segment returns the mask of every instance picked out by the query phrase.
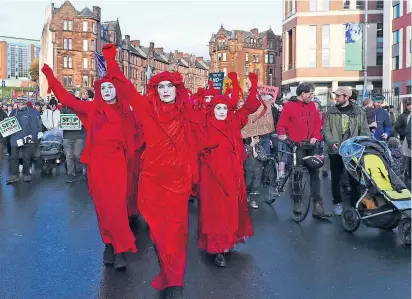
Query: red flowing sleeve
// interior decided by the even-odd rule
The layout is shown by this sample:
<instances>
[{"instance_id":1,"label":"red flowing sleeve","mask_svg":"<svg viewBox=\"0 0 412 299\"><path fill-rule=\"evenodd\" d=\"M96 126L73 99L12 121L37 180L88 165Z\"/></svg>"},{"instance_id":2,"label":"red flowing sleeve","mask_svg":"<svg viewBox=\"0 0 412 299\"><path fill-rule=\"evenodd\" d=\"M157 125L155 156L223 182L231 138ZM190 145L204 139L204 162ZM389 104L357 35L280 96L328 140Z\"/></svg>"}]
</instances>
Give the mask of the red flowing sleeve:
<instances>
[{"instance_id":1,"label":"red flowing sleeve","mask_svg":"<svg viewBox=\"0 0 412 299\"><path fill-rule=\"evenodd\" d=\"M72 94L67 91L57 79L54 74L51 68L46 64L43 65L42 71L46 77L48 82L49 89L51 89L59 101L64 105L68 107L72 110L77 114L88 114L93 107L93 103L91 102L80 101L75 98Z\"/></svg>"},{"instance_id":2,"label":"red flowing sleeve","mask_svg":"<svg viewBox=\"0 0 412 299\"><path fill-rule=\"evenodd\" d=\"M249 78L251 82L251 88L250 88L248 97L243 107L238 110L237 110L235 114L238 120L239 124L239 125L242 129L248 122L248 116L253 113L257 111L261 104L257 98L257 84L258 80L257 75L253 73L249 73ZM233 86L233 81L232 84Z\"/></svg>"}]
</instances>

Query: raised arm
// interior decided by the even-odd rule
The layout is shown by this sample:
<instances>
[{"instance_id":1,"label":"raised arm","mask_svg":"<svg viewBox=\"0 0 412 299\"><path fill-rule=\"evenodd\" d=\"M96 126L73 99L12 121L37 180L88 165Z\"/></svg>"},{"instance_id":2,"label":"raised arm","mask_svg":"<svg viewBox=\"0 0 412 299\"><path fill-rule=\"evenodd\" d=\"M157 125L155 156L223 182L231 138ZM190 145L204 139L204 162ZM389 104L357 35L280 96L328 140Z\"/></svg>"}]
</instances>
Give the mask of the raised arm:
<instances>
[{"instance_id":1,"label":"raised arm","mask_svg":"<svg viewBox=\"0 0 412 299\"><path fill-rule=\"evenodd\" d=\"M244 127L247 124L249 115L257 111L261 104L257 98L257 88L258 78L255 73L249 73L249 78L251 82L251 86L248 97L243 107L236 111L236 115L240 125L240 127ZM231 72L228 77L232 79L232 84L234 92L236 89L240 90L238 82L236 72L234 77L231 77Z\"/></svg>"},{"instance_id":2,"label":"raised arm","mask_svg":"<svg viewBox=\"0 0 412 299\"><path fill-rule=\"evenodd\" d=\"M46 76L48 83L49 89L51 89L58 100L64 105L70 108L77 114L88 114L92 107L92 102L86 102L77 100L72 94L67 91L57 79L54 74L51 68L46 64L42 68L42 73Z\"/></svg>"},{"instance_id":3,"label":"raised arm","mask_svg":"<svg viewBox=\"0 0 412 299\"><path fill-rule=\"evenodd\" d=\"M102 51L106 61L107 65L108 76L112 79L115 84L117 91L121 96L121 98L126 100L128 103L138 115L140 119L145 112L144 108L148 102L147 97L143 96L136 90L134 86L126 77L121 70L115 58L116 56L116 48L114 44L108 44L103 47Z\"/></svg>"}]
</instances>

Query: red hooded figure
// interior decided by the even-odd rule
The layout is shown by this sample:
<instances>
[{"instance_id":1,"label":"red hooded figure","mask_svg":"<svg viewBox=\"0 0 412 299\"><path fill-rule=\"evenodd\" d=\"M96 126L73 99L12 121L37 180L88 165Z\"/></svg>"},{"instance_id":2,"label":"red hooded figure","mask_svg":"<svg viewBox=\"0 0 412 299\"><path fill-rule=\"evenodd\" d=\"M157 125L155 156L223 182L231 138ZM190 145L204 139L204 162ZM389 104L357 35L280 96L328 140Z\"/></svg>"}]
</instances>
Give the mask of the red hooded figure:
<instances>
[{"instance_id":1,"label":"red hooded figure","mask_svg":"<svg viewBox=\"0 0 412 299\"><path fill-rule=\"evenodd\" d=\"M184 283L184 274L186 266L186 252L188 233L188 202L192 184L198 182L198 171L196 146L193 135L196 126L200 126L201 114L197 112L189 101L189 95L184 85L182 75L178 73L162 72L152 77L148 85L148 96L143 96L138 93L131 82L123 75L115 60L115 50L114 45L112 51L104 53L107 64L109 76L121 86L121 93L125 92L133 110L138 116L142 123L146 147L141 158L138 199L138 207L139 211L149 225L151 237L158 255L160 267L160 273L152 283L153 287L160 290L166 289L166 296L181 296Z\"/></svg>"},{"instance_id":2,"label":"red hooded figure","mask_svg":"<svg viewBox=\"0 0 412 299\"><path fill-rule=\"evenodd\" d=\"M214 96L211 102L211 109L208 113L205 130L205 149L202 156L200 171L200 205L199 228L199 247L211 254L216 254L215 261L216 266L225 266L226 262L223 254L231 249L239 242L244 242L245 238L253 235L253 230L249 214L246 193L243 164L245 160L245 152L240 129L248 123L248 115L253 113L259 108L260 103L257 99L257 76L252 73L248 74L252 84L248 98L244 106L235 112L239 93L239 88L236 74L232 72L229 76L234 84L231 98L222 95Z\"/></svg>"},{"instance_id":3,"label":"red hooded figure","mask_svg":"<svg viewBox=\"0 0 412 299\"><path fill-rule=\"evenodd\" d=\"M87 164L87 169L89 190L95 205L100 231L105 246L105 250L103 259L106 264L114 264L116 269L126 268L123 252L136 252L135 238L128 224L127 195L132 186L132 174L134 150L135 123L132 110L124 99L121 87L113 78L106 77L94 83L95 97L94 102L79 101L63 87L61 83L57 80L49 66L45 64L41 70L47 78L49 87L60 101L75 112L81 120L87 132L87 138L80 162Z\"/></svg>"}]
</instances>

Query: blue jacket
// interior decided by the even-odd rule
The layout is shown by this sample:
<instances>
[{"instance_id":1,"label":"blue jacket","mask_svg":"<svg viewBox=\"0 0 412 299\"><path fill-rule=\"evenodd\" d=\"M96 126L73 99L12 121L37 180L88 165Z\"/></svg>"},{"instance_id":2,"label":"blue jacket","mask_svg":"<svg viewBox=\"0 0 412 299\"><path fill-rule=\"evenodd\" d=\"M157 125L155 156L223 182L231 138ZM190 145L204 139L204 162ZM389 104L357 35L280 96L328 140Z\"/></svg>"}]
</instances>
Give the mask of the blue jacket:
<instances>
[{"instance_id":1,"label":"blue jacket","mask_svg":"<svg viewBox=\"0 0 412 299\"><path fill-rule=\"evenodd\" d=\"M38 138L40 113L36 110L32 108L27 107L21 110L16 109L11 112L10 117L15 116L19 122L20 126L21 126L22 130L10 136L10 140L11 146L17 146L17 140L25 137L32 134L32 142L36 142Z\"/></svg>"},{"instance_id":2,"label":"blue jacket","mask_svg":"<svg viewBox=\"0 0 412 299\"><path fill-rule=\"evenodd\" d=\"M374 136L377 140L382 140L382 134L386 133L389 136L391 132L391 123L390 118L388 113L385 109L381 108L375 110L375 114L377 126Z\"/></svg>"}]
</instances>

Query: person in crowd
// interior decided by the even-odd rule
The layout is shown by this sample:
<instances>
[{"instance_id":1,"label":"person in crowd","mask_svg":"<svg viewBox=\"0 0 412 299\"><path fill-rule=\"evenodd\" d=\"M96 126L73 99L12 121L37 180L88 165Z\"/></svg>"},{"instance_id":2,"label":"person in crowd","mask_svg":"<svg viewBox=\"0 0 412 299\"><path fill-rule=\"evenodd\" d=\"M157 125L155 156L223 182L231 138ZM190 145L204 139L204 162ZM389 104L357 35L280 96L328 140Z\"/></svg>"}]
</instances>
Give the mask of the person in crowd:
<instances>
[{"instance_id":1,"label":"person in crowd","mask_svg":"<svg viewBox=\"0 0 412 299\"><path fill-rule=\"evenodd\" d=\"M373 100L374 105L375 109L375 114L377 127L374 133L374 137L378 140L382 141L383 140L387 140L391 133L391 127L390 120L388 112L384 109L382 108L385 98L383 95L375 95L372 100Z\"/></svg>"},{"instance_id":2,"label":"person in crowd","mask_svg":"<svg viewBox=\"0 0 412 299\"><path fill-rule=\"evenodd\" d=\"M8 117L9 117L13 109L13 105L11 104L7 104L7 109L6 113Z\"/></svg>"},{"instance_id":3,"label":"person in crowd","mask_svg":"<svg viewBox=\"0 0 412 299\"><path fill-rule=\"evenodd\" d=\"M395 128L396 120L398 119L399 115L397 111L395 110L394 105L389 105L388 108L388 112L390 120L390 125L392 129L391 130L390 137L398 137L398 134Z\"/></svg>"},{"instance_id":4,"label":"person in crowd","mask_svg":"<svg viewBox=\"0 0 412 299\"><path fill-rule=\"evenodd\" d=\"M267 156L263 148L259 143L260 139L259 136L254 136L246 138L245 142L245 146L247 155L247 159L244 163L245 179L247 193L250 206L255 209L258 209L257 201L259 201L261 184L262 178L263 166L263 162L267 160Z\"/></svg>"},{"instance_id":5,"label":"person in crowd","mask_svg":"<svg viewBox=\"0 0 412 299\"><path fill-rule=\"evenodd\" d=\"M63 130L63 146L66 158L67 168L67 178L66 183L73 183L77 178L77 174L83 173L83 167L80 162L80 158L84 148L85 142L85 129L83 125L82 125L80 130ZM73 110L72 110L66 106L64 106L61 111L62 114L75 114ZM88 101L88 97L84 99L84 101Z\"/></svg>"},{"instance_id":6,"label":"person in crowd","mask_svg":"<svg viewBox=\"0 0 412 299\"><path fill-rule=\"evenodd\" d=\"M399 135L401 143L405 140L407 127L408 118L409 118L412 112L412 104L411 100L406 100L405 105L406 109L404 109L403 113L397 118L394 127L395 130Z\"/></svg>"},{"instance_id":7,"label":"person in crowd","mask_svg":"<svg viewBox=\"0 0 412 299\"><path fill-rule=\"evenodd\" d=\"M2 162L4 158L4 155L6 143L6 138L3 138L1 134L0 135L0 171L2 168ZM6 119L7 117L6 111L0 110L0 122ZM0 175L1 177L1 173Z\"/></svg>"},{"instance_id":8,"label":"person in crowd","mask_svg":"<svg viewBox=\"0 0 412 299\"><path fill-rule=\"evenodd\" d=\"M376 110L373 104L372 100L368 99L370 98L365 98L367 99L364 99L362 105L362 109L365 111L368 124L371 133L374 133L377 127L376 116Z\"/></svg>"},{"instance_id":9,"label":"person in crowd","mask_svg":"<svg viewBox=\"0 0 412 299\"><path fill-rule=\"evenodd\" d=\"M87 164L87 175L89 190L95 205L100 231L105 248L103 255L103 262L107 265L113 264L116 269L121 270L126 268L127 264L124 256L125 252L136 252L135 238L129 226L127 206L127 199L128 191L132 184L132 173L133 167L135 127L133 113L121 92L121 87L114 78L115 74L109 74L94 84L95 90L95 100L91 102L78 100L72 94L68 92L56 78L49 66L45 64L42 69L47 79L49 87L60 101L74 112L79 117L87 132L87 140L81 158L81 162ZM105 45L102 52L111 51L112 47Z\"/></svg>"},{"instance_id":10,"label":"person in crowd","mask_svg":"<svg viewBox=\"0 0 412 299\"><path fill-rule=\"evenodd\" d=\"M391 152L392 160L393 158L393 163L391 164L391 168L395 173L397 175L400 177L402 176L402 162L403 158L402 149L399 139L398 139L394 137L390 137L388 140L388 146Z\"/></svg>"},{"instance_id":11,"label":"person in crowd","mask_svg":"<svg viewBox=\"0 0 412 299\"><path fill-rule=\"evenodd\" d=\"M165 299L183 298L184 275L186 266L187 258L186 254L188 234L188 201L192 190L192 186L198 182L199 176L197 157L197 150L199 146L195 141L194 135L201 122L197 119L203 114L193 108L189 101L189 94L184 85L182 74L173 72L162 72L151 77L147 87L148 97L139 94L132 83L126 78L115 60L116 52L115 44L105 46L103 53L107 63L108 74L119 87L118 90L129 102L141 122L145 138L146 148L142 156L140 167L138 202L139 212L149 225L150 235L159 259L160 273L152 283L153 288L164 290Z\"/></svg>"},{"instance_id":12,"label":"person in crowd","mask_svg":"<svg viewBox=\"0 0 412 299\"><path fill-rule=\"evenodd\" d=\"M39 131L39 122L40 114L34 109L28 107L25 100L20 99L16 101L17 109L13 110L9 117L16 117L22 130L11 135L10 138L10 155L9 159L10 177L7 181L7 184L13 184L19 181L19 155L21 151L23 163L23 178L24 182L31 182L31 175L30 170L32 163Z\"/></svg>"},{"instance_id":13,"label":"person in crowd","mask_svg":"<svg viewBox=\"0 0 412 299\"><path fill-rule=\"evenodd\" d=\"M229 251L238 243L253 235L253 229L248 209L244 171L244 163L247 157L241 136L241 128L247 124L249 115L257 111L260 106L257 96L257 74L249 73L251 84L248 97L243 107L235 111L239 96L240 88L236 73L229 73L233 88L230 98L226 96L214 96L211 102L211 108L208 114L206 115L204 148L201 156L200 179L199 248L214 256L214 264L219 267L226 267L225 253Z\"/></svg>"},{"instance_id":14,"label":"person in crowd","mask_svg":"<svg viewBox=\"0 0 412 299\"><path fill-rule=\"evenodd\" d=\"M297 98L293 98L285 104L279 119L277 127L277 131L280 140L286 140L287 138L293 142L298 143L305 141L310 141L310 144L314 145L318 142L322 142L321 125L320 117L315 105L312 100L314 88L310 83L302 82L296 89ZM320 186L319 169L308 168L310 176L310 190L314 205L312 212L313 217L321 218L326 217L330 217L331 213L325 211L323 204L323 200L320 193ZM304 166L303 157L313 155L317 152L315 148L304 148L299 146L297 150L297 163ZM302 207L300 200L294 200L294 206L293 208L295 213L301 213Z\"/></svg>"},{"instance_id":15,"label":"person in crowd","mask_svg":"<svg viewBox=\"0 0 412 299\"><path fill-rule=\"evenodd\" d=\"M323 177L327 177L328 176L329 166L330 168L329 158L327 154L326 155L327 149L325 144L323 140L321 143L321 151L324 155L324 164L322 168L322 173ZM312 99L315 104L316 108L319 113L319 115L321 122L321 128L323 131L323 126L324 122L325 114L322 110L322 106L320 100L316 97Z\"/></svg>"},{"instance_id":16,"label":"person in crowd","mask_svg":"<svg viewBox=\"0 0 412 299\"><path fill-rule=\"evenodd\" d=\"M60 115L60 111L56 108L58 107L58 103L56 99L52 98L49 103L49 105L50 109L45 109L41 115L41 119L43 123L47 130L50 130L54 128L58 128L59 127Z\"/></svg>"},{"instance_id":17,"label":"person in crowd","mask_svg":"<svg viewBox=\"0 0 412 299\"><path fill-rule=\"evenodd\" d=\"M341 181L343 173L345 170L342 158L339 154L338 150L343 141L356 136L368 136L370 133L365 114L359 106L351 103L350 99L352 91L349 87L339 87L334 93L336 96L336 105L327 111L325 118L323 133L324 138L327 145L330 162L331 182L331 186L333 199L334 211L335 215L341 215L343 209L342 204L341 191ZM351 192L351 204L354 205L359 198L359 186L357 181L350 175L348 175Z\"/></svg>"}]
</instances>

